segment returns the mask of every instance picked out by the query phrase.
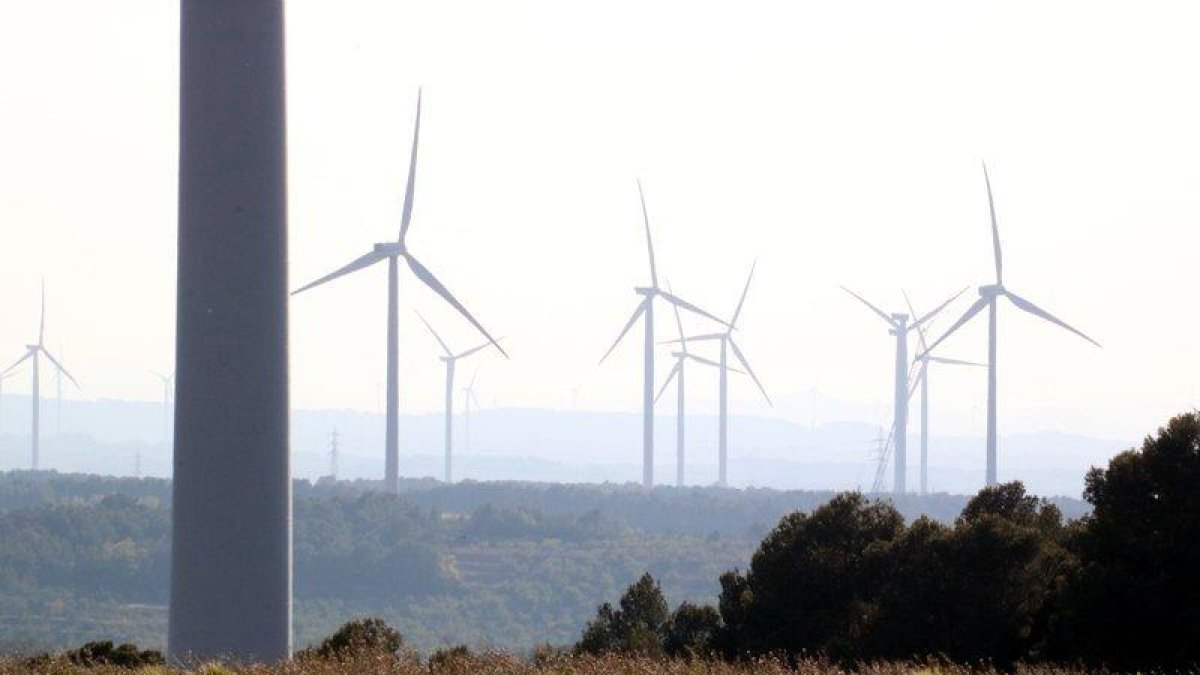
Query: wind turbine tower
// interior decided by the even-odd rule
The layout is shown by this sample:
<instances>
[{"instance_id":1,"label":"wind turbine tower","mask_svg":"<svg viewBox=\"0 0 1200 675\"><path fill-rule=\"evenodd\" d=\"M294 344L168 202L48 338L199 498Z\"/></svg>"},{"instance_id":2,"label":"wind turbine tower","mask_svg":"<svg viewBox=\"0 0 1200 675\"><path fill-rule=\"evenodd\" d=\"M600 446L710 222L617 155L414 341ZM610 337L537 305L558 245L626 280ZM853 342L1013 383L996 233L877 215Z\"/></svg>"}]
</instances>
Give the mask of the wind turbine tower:
<instances>
[{"instance_id":1,"label":"wind turbine tower","mask_svg":"<svg viewBox=\"0 0 1200 675\"><path fill-rule=\"evenodd\" d=\"M409 169L397 240L375 244L372 250L331 273L294 291L293 295L300 293L385 260L388 264L386 387L385 482L388 492L399 493L399 444L398 435L399 415L398 326L398 262L403 259L414 275L442 298L471 323L488 341L504 354L504 351L484 328L451 293L434 274L408 250L406 239L412 215L421 115L421 96L419 91L417 102Z\"/></svg>"},{"instance_id":2,"label":"wind turbine tower","mask_svg":"<svg viewBox=\"0 0 1200 675\"><path fill-rule=\"evenodd\" d=\"M888 314L844 286L842 289L868 307L889 326L889 334L896 338L894 381L893 454L894 470L893 489L895 493L900 494L907 492L906 480L907 468L907 434L909 387L909 367L907 338L908 332L918 328L928 321L965 291L961 291L927 314L910 324L908 314L900 313Z\"/></svg>"},{"instance_id":3,"label":"wind turbine tower","mask_svg":"<svg viewBox=\"0 0 1200 675\"><path fill-rule=\"evenodd\" d=\"M45 324L45 292L43 284L41 295L41 311L37 343L26 345L26 354L0 373L0 378L8 375L26 360L30 360L31 370L31 468L35 471L40 470L40 358L45 357L58 372L64 374L78 388L77 382L62 365L44 346Z\"/></svg>"},{"instance_id":4,"label":"wind turbine tower","mask_svg":"<svg viewBox=\"0 0 1200 675\"><path fill-rule=\"evenodd\" d=\"M1098 347L1099 343L1033 303L1007 289L1003 283L1001 246L991 187L986 165L982 166L988 198L989 213L991 222L995 271L995 283L979 287L980 298L940 337L932 343L926 353L931 351L986 307L989 312L988 337L988 400L986 442L986 485L991 486L997 484L997 344L998 298L1005 297L1019 309L1058 326L1077 335Z\"/></svg>"},{"instance_id":5,"label":"wind turbine tower","mask_svg":"<svg viewBox=\"0 0 1200 675\"><path fill-rule=\"evenodd\" d=\"M274 663L290 657L292 634L292 549L289 426L286 140L284 5L283 0L181 0L176 353L177 384L173 476L172 540L167 648L172 661L231 660L246 663Z\"/></svg>"},{"instance_id":6,"label":"wind turbine tower","mask_svg":"<svg viewBox=\"0 0 1200 675\"><path fill-rule=\"evenodd\" d=\"M471 444L470 426L471 416L474 407L476 409L481 407L477 398L475 389L478 373L478 368L476 368L467 386L462 389L464 404L464 450L469 453Z\"/></svg>"},{"instance_id":7,"label":"wind turbine tower","mask_svg":"<svg viewBox=\"0 0 1200 675\"><path fill-rule=\"evenodd\" d=\"M635 291L642 299L612 345L600 360L602 364L619 344L623 338L638 320L644 316L644 329L642 405L643 429L643 486L648 488L654 485L654 441L653 437L655 388L654 383L654 300L659 297L674 305L705 317L724 325L720 319L668 291L661 289L658 280L650 227L641 183L638 181L639 198L642 208L650 266L651 285L647 287L635 287Z\"/></svg>"},{"instance_id":8,"label":"wind turbine tower","mask_svg":"<svg viewBox=\"0 0 1200 675\"><path fill-rule=\"evenodd\" d=\"M920 422L920 495L928 494L929 488L928 448L929 440L929 375L931 363L950 365L978 367L987 367L983 364L963 360L936 356L929 353L924 327L917 326L920 352L914 360L917 370L909 395L910 401L918 386L920 390L921 413ZM911 313L916 314L906 293L905 299Z\"/></svg>"},{"instance_id":9,"label":"wind turbine tower","mask_svg":"<svg viewBox=\"0 0 1200 675\"><path fill-rule=\"evenodd\" d=\"M453 386L457 362L474 354L497 342L490 340L470 349L460 353L453 353L445 342L424 317L417 313L418 317L442 348L444 353L440 358L445 364L446 369L445 388L444 435L444 481L449 484L453 482L452 473Z\"/></svg>"}]
</instances>

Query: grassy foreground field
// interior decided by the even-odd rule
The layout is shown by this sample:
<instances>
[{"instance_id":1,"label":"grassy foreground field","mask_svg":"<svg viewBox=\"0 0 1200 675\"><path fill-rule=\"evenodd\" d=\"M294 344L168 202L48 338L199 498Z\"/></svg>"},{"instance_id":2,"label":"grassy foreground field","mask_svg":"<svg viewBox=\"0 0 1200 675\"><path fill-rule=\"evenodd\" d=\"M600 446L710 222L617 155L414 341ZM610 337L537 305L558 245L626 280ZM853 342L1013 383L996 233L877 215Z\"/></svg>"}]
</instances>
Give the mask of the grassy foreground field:
<instances>
[{"instance_id":1,"label":"grassy foreground field","mask_svg":"<svg viewBox=\"0 0 1200 675\"><path fill-rule=\"evenodd\" d=\"M1012 671L1000 671L984 666L966 666L944 663L896 662L863 663L848 669L823 660L805 660L791 667L779 660L763 659L741 664L730 664L719 661L671 660L614 655L598 656L557 656L531 663L503 653L453 658L434 663L423 663L417 660L397 660L385 657L340 661L317 659L297 660L273 666L232 667L208 664L189 669L177 669L154 666L133 670L110 666L86 668L61 660L32 664L23 660L11 659L0 661L0 675L65 675L69 673L83 675L236 675L410 675L434 674L457 675L477 674L490 675L603 675L624 673L654 675L834 675L845 673L859 673L865 675L998 675L1002 672L1011 672L1017 675L1080 675L1105 671L1039 666L1018 666Z\"/></svg>"}]
</instances>

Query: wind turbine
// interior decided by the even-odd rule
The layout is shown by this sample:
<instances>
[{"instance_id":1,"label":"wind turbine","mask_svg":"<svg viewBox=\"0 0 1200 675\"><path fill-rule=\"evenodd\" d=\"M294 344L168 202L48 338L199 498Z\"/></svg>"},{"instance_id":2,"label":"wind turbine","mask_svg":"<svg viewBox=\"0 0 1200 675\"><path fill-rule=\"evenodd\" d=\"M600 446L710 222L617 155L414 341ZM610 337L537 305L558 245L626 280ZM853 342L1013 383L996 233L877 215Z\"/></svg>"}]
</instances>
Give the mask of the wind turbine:
<instances>
[{"instance_id":1,"label":"wind turbine","mask_svg":"<svg viewBox=\"0 0 1200 675\"><path fill-rule=\"evenodd\" d=\"M987 192L992 231L996 283L979 287L980 298L940 337L932 343L926 353L932 350L986 307L989 311L988 384L988 398L986 450L987 454L986 485L991 486L997 483L997 299L1004 296L1018 308L1073 333L1099 347L1099 343L1026 299L1010 291L1003 285L1001 248L993 197L987 170L984 163L983 170Z\"/></svg>"},{"instance_id":2,"label":"wind turbine","mask_svg":"<svg viewBox=\"0 0 1200 675\"><path fill-rule=\"evenodd\" d=\"M486 330L433 274L409 252L406 241L412 213L420 126L421 96L419 91L409 168L398 239L394 242L376 243L372 250L339 269L293 292L294 295L386 260L388 264L387 335L386 387L387 397L385 459L385 485L391 493L399 493L399 472L398 426L399 416L398 331L398 263L402 258L415 276L441 297L463 316L503 354L507 355Z\"/></svg>"},{"instance_id":3,"label":"wind turbine","mask_svg":"<svg viewBox=\"0 0 1200 675\"><path fill-rule=\"evenodd\" d=\"M754 382L768 403L773 405L762 384L754 373L748 361L733 339L733 333L751 283L756 266L756 262L752 266L742 293L729 323L721 322L726 328L723 332L681 338L678 342L684 345L690 341L699 341L718 340L720 344L720 354L719 361L715 363L692 356L693 360L719 368L719 420L718 439L719 453L718 486L723 487L727 486L728 377L728 371L742 372L728 366L728 351L732 350L733 354Z\"/></svg>"},{"instance_id":4,"label":"wind turbine","mask_svg":"<svg viewBox=\"0 0 1200 675\"><path fill-rule=\"evenodd\" d=\"M612 345L600 360L601 365L615 349L626 334L644 313L645 319L643 398L643 486L652 487L654 483L653 475L654 446L653 442L654 370L654 299L659 296L671 304L724 324L720 319L694 305L659 287L653 246L643 190L639 179L638 187L644 222L650 265L651 285L647 287L635 287L635 293L643 297Z\"/></svg>"},{"instance_id":5,"label":"wind turbine","mask_svg":"<svg viewBox=\"0 0 1200 675\"><path fill-rule=\"evenodd\" d=\"M459 360L471 356L489 346L494 345L499 349L499 345L489 337L488 341L460 353L454 353L426 319L418 312L418 317L442 348L444 353L440 358L446 364L445 403L444 479L447 484L452 483L452 453L453 387L456 365Z\"/></svg>"},{"instance_id":6,"label":"wind turbine","mask_svg":"<svg viewBox=\"0 0 1200 675\"><path fill-rule=\"evenodd\" d=\"M921 351L914 360L917 370L909 392L910 400L919 385L920 390L921 406L920 431L920 494L928 494L928 451L929 429L929 363L937 363L947 365L978 367L986 367L986 364L931 355L926 340L924 326L918 326L918 338ZM905 299L911 313L917 315L906 293Z\"/></svg>"},{"instance_id":7,"label":"wind turbine","mask_svg":"<svg viewBox=\"0 0 1200 675\"><path fill-rule=\"evenodd\" d=\"M162 392L163 409L162 416L162 437L164 445L168 444L170 436L170 397L174 378L173 374L169 375L163 374L151 369L150 374L159 379L163 387Z\"/></svg>"},{"instance_id":8,"label":"wind turbine","mask_svg":"<svg viewBox=\"0 0 1200 675\"><path fill-rule=\"evenodd\" d=\"M41 293L41 313L37 343L26 345L26 354L0 373L0 377L8 374L26 360L31 360L31 464L32 470L37 471L40 466L39 448L40 440L40 377L39 373L40 357L43 356L49 360L56 370L65 375L75 386L80 387L77 382L54 356L44 347L45 309L45 294L43 285Z\"/></svg>"},{"instance_id":9,"label":"wind turbine","mask_svg":"<svg viewBox=\"0 0 1200 675\"><path fill-rule=\"evenodd\" d=\"M897 493L904 493L906 489L906 481L907 457L906 452L909 385L907 336L909 331L918 328L933 317L965 291L960 291L933 310L910 324L908 314L900 313L887 314L883 311L843 285L841 289L860 301L888 324L889 334L896 337L894 393L894 420L893 429L894 457L894 475L893 490Z\"/></svg>"},{"instance_id":10,"label":"wind turbine","mask_svg":"<svg viewBox=\"0 0 1200 675\"><path fill-rule=\"evenodd\" d=\"M672 305L680 337L678 342L681 346L681 350L671 354L677 361L655 397L656 404L673 380L677 381L677 427L676 431L677 451L677 462L676 485L680 487L684 486L685 445L685 365L688 360L719 368L720 364L689 352L680 314L678 307Z\"/></svg>"},{"instance_id":11,"label":"wind turbine","mask_svg":"<svg viewBox=\"0 0 1200 675\"><path fill-rule=\"evenodd\" d=\"M462 389L464 404L464 450L469 453L470 449L470 420L473 404L476 408L481 407L475 392L475 385L478 374L478 368L476 368L467 386Z\"/></svg>"}]
</instances>

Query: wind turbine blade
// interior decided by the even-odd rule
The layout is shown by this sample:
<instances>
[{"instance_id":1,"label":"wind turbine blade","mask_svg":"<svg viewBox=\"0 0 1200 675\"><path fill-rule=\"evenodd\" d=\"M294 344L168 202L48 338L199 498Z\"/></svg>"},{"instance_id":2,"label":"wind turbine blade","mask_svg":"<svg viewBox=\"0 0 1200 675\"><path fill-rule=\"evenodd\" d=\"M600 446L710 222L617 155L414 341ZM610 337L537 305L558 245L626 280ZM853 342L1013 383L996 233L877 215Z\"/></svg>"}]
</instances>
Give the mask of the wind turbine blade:
<instances>
[{"instance_id":1,"label":"wind turbine blade","mask_svg":"<svg viewBox=\"0 0 1200 675\"><path fill-rule=\"evenodd\" d=\"M914 325L917 329L920 348L922 352L927 350L926 338L924 328L919 321ZM916 316L917 314L909 297L906 291L901 291L911 316Z\"/></svg>"},{"instance_id":2,"label":"wind turbine blade","mask_svg":"<svg viewBox=\"0 0 1200 675\"><path fill-rule=\"evenodd\" d=\"M966 292L967 288L965 287L945 301L933 310L926 314L909 326L909 331L910 330L925 323L931 319L952 302Z\"/></svg>"},{"instance_id":3,"label":"wind turbine blade","mask_svg":"<svg viewBox=\"0 0 1200 675\"><path fill-rule=\"evenodd\" d=\"M388 254L373 250L341 268L302 287L292 292L291 295L295 295L338 278L369 266L386 258Z\"/></svg>"},{"instance_id":4,"label":"wind turbine blade","mask_svg":"<svg viewBox=\"0 0 1200 675\"><path fill-rule=\"evenodd\" d=\"M721 366L719 362L692 354L683 355L689 359L698 363L716 368L720 368ZM744 374L744 371L726 365L727 370Z\"/></svg>"},{"instance_id":5,"label":"wind turbine blade","mask_svg":"<svg viewBox=\"0 0 1200 675\"><path fill-rule=\"evenodd\" d=\"M992 230L994 251L994 258L996 274L996 283L1002 286L1002 255L997 220L994 207L994 202L989 178L986 163L982 163L987 191Z\"/></svg>"},{"instance_id":6,"label":"wind turbine blade","mask_svg":"<svg viewBox=\"0 0 1200 675\"><path fill-rule=\"evenodd\" d=\"M18 367L22 363L27 360L35 353L31 350L25 352L27 353L7 368L4 371L0 372L0 376L5 376Z\"/></svg>"},{"instance_id":7,"label":"wind turbine blade","mask_svg":"<svg viewBox=\"0 0 1200 675\"><path fill-rule=\"evenodd\" d=\"M676 377L682 366L682 361L678 360L670 372L659 391L655 397L655 403L659 400L672 380Z\"/></svg>"},{"instance_id":8,"label":"wind turbine blade","mask_svg":"<svg viewBox=\"0 0 1200 675\"><path fill-rule=\"evenodd\" d=\"M1078 330L1027 300L1005 289L1004 293L1018 308L1035 315L1059 326L1077 335L1090 342L1096 346L1101 348L1100 344L1082 332Z\"/></svg>"},{"instance_id":9,"label":"wind turbine blade","mask_svg":"<svg viewBox=\"0 0 1200 675\"><path fill-rule=\"evenodd\" d=\"M42 345L44 340L45 314L45 291L44 278L41 284L41 310L39 330L38 345Z\"/></svg>"},{"instance_id":10,"label":"wind turbine blade","mask_svg":"<svg viewBox=\"0 0 1200 675\"><path fill-rule=\"evenodd\" d=\"M927 364L922 364L922 367L918 369L919 370L915 378L910 375L910 380L911 384L907 396L910 401L913 397L922 379L926 376Z\"/></svg>"},{"instance_id":11,"label":"wind turbine blade","mask_svg":"<svg viewBox=\"0 0 1200 675\"><path fill-rule=\"evenodd\" d=\"M39 350L51 361L53 365L77 387L81 389L81 387L75 379L50 352L43 347L39 346Z\"/></svg>"},{"instance_id":12,"label":"wind turbine blade","mask_svg":"<svg viewBox=\"0 0 1200 675\"><path fill-rule=\"evenodd\" d=\"M988 305L989 298L981 296L943 335L936 340L917 357L924 358L934 349L959 328L972 318Z\"/></svg>"},{"instance_id":13,"label":"wind turbine blade","mask_svg":"<svg viewBox=\"0 0 1200 675\"><path fill-rule=\"evenodd\" d=\"M644 198L644 193L639 179L637 181L641 206L643 211L644 221L649 257L652 282L652 287L658 289L658 282L655 257L653 247L650 227L648 218L648 214Z\"/></svg>"},{"instance_id":14,"label":"wind turbine blade","mask_svg":"<svg viewBox=\"0 0 1200 675\"><path fill-rule=\"evenodd\" d=\"M840 288L857 299L869 308L891 326L896 325L891 317L880 309L870 303L861 296L844 286L840 286Z\"/></svg>"},{"instance_id":15,"label":"wind turbine blade","mask_svg":"<svg viewBox=\"0 0 1200 675\"><path fill-rule=\"evenodd\" d=\"M979 367L986 367L987 364L943 357L930 356L926 358L930 361L950 365L955 365Z\"/></svg>"},{"instance_id":16,"label":"wind turbine blade","mask_svg":"<svg viewBox=\"0 0 1200 675\"><path fill-rule=\"evenodd\" d=\"M706 341L724 339L727 335L723 333L715 333L711 334L705 334L685 337L681 339L670 340L664 341L660 341L659 344L677 344L689 342Z\"/></svg>"},{"instance_id":17,"label":"wind turbine blade","mask_svg":"<svg viewBox=\"0 0 1200 675\"><path fill-rule=\"evenodd\" d=\"M639 303L635 311L627 322L610 348L598 362L602 364L615 349L623 338L645 311L647 303L653 300L648 296Z\"/></svg>"},{"instance_id":18,"label":"wind turbine blade","mask_svg":"<svg viewBox=\"0 0 1200 675\"><path fill-rule=\"evenodd\" d=\"M683 352L687 353L687 341L685 335L678 305L672 304L672 307L678 328L680 340L679 341L682 345ZM672 291L670 284L668 283L668 291Z\"/></svg>"},{"instance_id":19,"label":"wind turbine blade","mask_svg":"<svg viewBox=\"0 0 1200 675\"><path fill-rule=\"evenodd\" d=\"M773 408L773 403L762 384L753 371L747 360L732 338L729 338L728 342L735 356L745 369L747 373L755 383L766 400Z\"/></svg>"},{"instance_id":20,"label":"wind turbine blade","mask_svg":"<svg viewBox=\"0 0 1200 675\"><path fill-rule=\"evenodd\" d=\"M475 347L453 356L454 359L460 359L468 357L476 353L489 346L491 343L486 342ZM496 343L503 341L503 337L496 339Z\"/></svg>"},{"instance_id":21,"label":"wind turbine blade","mask_svg":"<svg viewBox=\"0 0 1200 675\"><path fill-rule=\"evenodd\" d=\"M672 303L687 310L710 319L728 327L728 324L710 313L668 292L658 291L663 298Z\"/></svg>"},{"instance_id":22,"label":"wind turbine blade","mask_svg":"<svg viewBox=\"0 0 1200 675\"><path fill-rule=\"evenodd\" d=\"M476 409L478 409L482 407L474 391L475 390L468 390L468 394L470 398Z\"/></svg>"},{"instance_id":23,"label":"wind turbine blade","mask_svg":"<svg viewBox=\"0 0 1200 675\"><path fill-rule=\"evenodd\" d=\"M752 265L742 293L739 300L732 318L728 324L732 328L736 323L741 311L750 286L751 281L753 277L757 262L755 261Z\"/></svg>"},{"instance_id":24,"label":"wind turbine blade","mask_svg":"<svg viewBox=\"0 0 1200 675\"><path fill-rule=\"evenodd\" d=\"M419 87L413 138L411 149L410 162L403 205L401 226L398 242L403 244L410 224L415 188L415 178L417 163L421 114L421 91Z\"/></svg>"},{"instance_id":25,"label":"wind turbine blade","mask_svg":"<svg viewBox=\"0 0 1200 675\"><path fill-rule=\"evenodd\" d=\"M427 320L423 316L420 312L414 310L414 312L443 349L446 356L453 357L453 353L445 342Z\"/></svg>"},{"instance_id":26,"label":"wind turbine blade","mask_svg":"<svg viewBox=\"0 0 1200 675\"><path fill-rule=\"evenodd\" d=\"M508 359L508 355L492 336L486 330L430 271L411 255L406 255L405 258L410 268L419 279L438 294L462 315L502 354Z\"/></svg>"},{"instance_id":27,"label":"wind turbine blade","mask_svg":"<svg viewBox=\"0 0 1200 675\"><path fill-rule=\"evenodd\" d=\"M480 368L476 367L468 384L467 388L472 391L476 382L479 373L479 369Z\"/></svg>"}]
</instances>

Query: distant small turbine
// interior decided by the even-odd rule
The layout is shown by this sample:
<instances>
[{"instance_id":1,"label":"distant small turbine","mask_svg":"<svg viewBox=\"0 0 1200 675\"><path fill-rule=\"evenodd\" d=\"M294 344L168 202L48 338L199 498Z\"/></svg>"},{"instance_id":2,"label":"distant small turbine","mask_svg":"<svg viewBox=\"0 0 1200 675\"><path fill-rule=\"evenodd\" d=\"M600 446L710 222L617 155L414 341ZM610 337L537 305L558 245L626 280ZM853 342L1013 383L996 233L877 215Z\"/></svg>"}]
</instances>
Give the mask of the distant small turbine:
<instances>
[{"instance_id":1,"label":"distant small turbine","mask_svg":"<svg viewBox=\"0 0 1200 675\"><path fill-rule=\"evenodd\" d=\"M340 435L335 426L331 434L329 454L329 475L333 482L337 480L339 465L339 443Z\"/></svg>"},{"instance_id":2,"label":"distant small turbine","mask_svg":"<svg viewBox=\"0 0 1200 675\"><path fill-rule=\"evenodd\" d=\"M444 481L449 484L453 482L452 477L452 453L453 387L456 365L459 360L466 358L494 344L499 350L498 341L490 340L470 349L460 353L454 353L423 316L417 313L418 317L442 348L444 353L440 358L446 364L445 393Z\"/></svg>"},{"instance_id":3,"label":"distant small turbine","mask_svg":"<svg viewBox=\"0 0 1200 675\"><path fill-rule=\"evenodd\" d=\"M769 405L773 404L763 385L754 373L748 361L733 339L733 332L745 301L756 266L753 264L739 300L731 319L726 325L725 332L693 336L670 342L679 342L685 344L690 341L718 340L720 344L720 355L719 362L715 364L719 369L719 391L718 486L727 487L728 389L728 371L740 372L728 365L728 351L732 350L735 356L762 394ZM693 357L693 360L707 361Z\"/></svg>"},{"instance_id":4,"label":"distant small turbine","mask_svg":"<svg viewBox=\"0 0 1200 675\"><path fill-rule=\"evenodd\" d=\"M416 277L441 297L463 316L503 354L503 350L483 327L433 274L409 252L406 243L413 205L421 113L421 96L419 92L408 176L402 211L399 236L396 242L377 243L371 251L339 269L294 291L294 295L385 260L388 260L387 337L386 387L385 482L387 490L393 493L399 493L399 459L398 436L399 410L398 331L398 262L402 257Z\"/></svg>"},{"instance_id":5,"label":"distant small turbine","mask_svg":"<svg viewBox=\"0 0 1200 675\"><path fill-rule=\"evenodd\" d=\"M477 409L481 407L476 395L475 386L478 374L478 368L476 368L467 386L462 389L464 404L464 451L469 453L471 448L470 422L473 406Z\"/></svg>"},{"instance_id":6,"label":"distant small turbine","mask_svg":"<svg viewBox=\"0 0 1200 675\"><path fill-rule=\"evenodd\" d=\"M986 483L989 487L997 483L997 321L998 299L1004 296L1018 308L1073 333L1099 347L1098 342L1027 300L1010 291L1002 283L1002 254L993 198L986 166L983 166L992 230L994 261L996 277L995 284L978 287L980 298L940 337L931 344L925 352L930 352L987 306L989 313L988 390L987 432L986 441Z\"/></svg>"},{"instance_id":7,"label":"distant small turbine","mask_svg":"<svg viewBox=\"0 0 1200 675\"><path fill-rule=\"evenodd\" d=\"M174 378L173 374L167 375L151 370L150 374L159 379L162 385L162 441L165 446L170 446L171 428L170 421L171 399L171 393L173 388Z\"/></svg>"},{"instance_id":8,"label":"distant small turbine","mask_svg":"<svg viewBox=\"0 0 1200 675\"><path fill-rule=\"evenodd\" d=\"M45 293L43 284L41 294L41 315L37 344L26 345L26 354L0 373L0 377L8 374L19 366L24 361L31 359L31 468L36 471L40 468L39 446L40 442L40 387L39 360L40 356L45 356L57 370L63 373L78 388L78 383L50 353L44 346L45 320Z\"/></svg>"},{"instance_id":9,"label":"distant small turbine","mask_svg":"<svg viewBox=\"0 0 1200 675\"><path fill-rule=\"evenodd\" d=\"M950 358L934 356L928 353L924 326L917 326L920 352L914 360L917 370L909 392L910 400L919 385L921 396L920 448L920 491L922 495L928 494L929 485L928 478L929 406L929 363L964 366L986 367L986 364ZM905 299L911 312L915 317L916 313L905 292Z\"/></svg>"},{"instance_id":10,"label":"distant small turbine","mask_svg":"<svg viewBox=\"0 0 1200 675\"><path fill-rule=\"evenodd\" d=\"M653 421L654 391L654 298L660 297L672 304L723 324L720 319L692 304L659 287L653 246L642 186L638 180L639 196L642 208L650 264L651 282L650 287L636 287L634 292L643 298L612 345L600 360L602 364L615 349L626 334L644 313L645 317L643 392L643 485L651 488L654 483L653 468L654 456Z\"/></svg>"},{"instance_id":11,"label":"distant small turbine","mask_svg":"<svg viewBox=\"0 0 1200 675\"><path fill-rule=\"evenodd\" d=\"M889 334L896 337L894 396L894 458L894 474L893 489L897 494L906 492L906 482L907 458L906 451L909 385L907 336L908 332L923 325L963 293L966 289L956 294L933 310L911 324L908 323L909 315L901 313L887 314L857 294L843 286L842 290L859 300L889 325Z\"/></svg>"}]
</instances>

